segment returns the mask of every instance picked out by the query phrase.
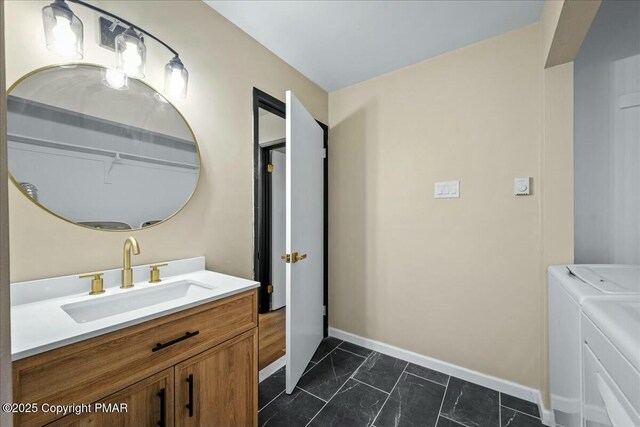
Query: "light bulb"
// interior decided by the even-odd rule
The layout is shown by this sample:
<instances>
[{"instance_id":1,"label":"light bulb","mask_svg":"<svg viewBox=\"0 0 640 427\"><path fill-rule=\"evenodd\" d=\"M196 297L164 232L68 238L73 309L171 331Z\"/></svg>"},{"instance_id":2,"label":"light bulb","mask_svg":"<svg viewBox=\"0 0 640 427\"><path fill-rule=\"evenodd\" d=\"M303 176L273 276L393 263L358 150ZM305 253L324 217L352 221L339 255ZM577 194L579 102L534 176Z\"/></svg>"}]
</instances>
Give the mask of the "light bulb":
<instances>
[{"instance_id":1,"label":"light bulb","mask_svg":"<svg viewBox=\"0 0 640 427\"><path fill-rule=\"evenodd\" d=\"M71 28L71 21L63 16L56 16L56 23L52 31L55 38L55 49L60 53L66 56L71 55L75 53L75 45L77 41L77 38Z\"/></svg>"},{"instance_id":2,"label":"light bulb","mask_svg":"<svg viewBox=\"0 0 640 427\"><path fill-rule=\"evenodd\" d=\"M138 53L136 44L129 42L127 42L124 50L122 54L122 58L123 62L122 66L125 73L132 76L138 75L140 66L142 62L142 59Z\"/></svg>"},{"instance_id":3,"label":"light bulb","mask_svg":"<svg viewBox=\"0 0 640 427\"><path fill-rule=\"evenodd\" d=\"M180 98L186 98L188 79L188 72L180 60L177 55L165 66L165 93L171 97Z\"/></svg>"},{"instance_id":4,"label":"light bulb","mask_svg":"<svg viewBox=\"0 0 640 427\"><path fill-rule=\"evenodd\" d=\"M170 81L170 85L171 89L170 88L171 95L175 96L181 94L184 88L185 83L182 74L181 70L174 68L171 73Z\"/></svg>"},{"instance_id":5,"label":"light bulb","mask_svg":"<svg viewBox=\"0 0 640 427\"><path fill-rule=\"evenodd\" d=\"M142 35L138 33L131 27L126 30L117 36L115 41L119 64L118 68L128 76L135 78L143 78L146 58L146 47L143 40Z\"/></svg>"},{"instance_id":6,"label":"light bulb","mask_svg":"<svg viewBox=\"0 0 640 427\"><path fill-rule=\"evenodd\" d=\"M105 74L105 79L103 80L106 85L114 89L119 90L123 90L128 88L127 82L127 78L125 74L117 70L111 69L106 69Z\"/></svg>"}]
</instances>

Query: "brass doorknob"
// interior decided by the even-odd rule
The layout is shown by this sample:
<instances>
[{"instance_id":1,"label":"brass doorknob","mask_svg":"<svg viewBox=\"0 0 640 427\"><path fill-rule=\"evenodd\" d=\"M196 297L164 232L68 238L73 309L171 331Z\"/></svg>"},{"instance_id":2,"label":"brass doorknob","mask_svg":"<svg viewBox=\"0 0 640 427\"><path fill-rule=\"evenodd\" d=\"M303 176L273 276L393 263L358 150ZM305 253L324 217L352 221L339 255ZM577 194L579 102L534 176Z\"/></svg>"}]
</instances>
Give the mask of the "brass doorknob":
<instances>
[{"instance_id":1,"label":"brass doorknob","mask_svg":"<svg viewBox=\"0 0 640 427\"><path fill-rule=\"evenodd\" d=\"M291 254L287 254L281 255L281 259L285 261L287 263L295 263L299 261L303 260L307 258L307 254L300 254L297 252L292 252Z\"/></svg>"}]
</instances>

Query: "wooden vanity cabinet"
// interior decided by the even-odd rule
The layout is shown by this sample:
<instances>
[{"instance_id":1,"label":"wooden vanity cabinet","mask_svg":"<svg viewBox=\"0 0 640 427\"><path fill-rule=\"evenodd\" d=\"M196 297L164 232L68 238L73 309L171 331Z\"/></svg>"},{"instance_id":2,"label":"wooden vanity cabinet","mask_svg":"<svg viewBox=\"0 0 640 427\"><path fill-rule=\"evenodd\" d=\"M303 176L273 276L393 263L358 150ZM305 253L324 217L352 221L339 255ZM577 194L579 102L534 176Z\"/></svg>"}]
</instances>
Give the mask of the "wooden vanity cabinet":
<instances>
[{"instance_id":1,"label":"wooden vanity cabinet","mask_svg":"<svg viewBox=\"0 0 640 427\"><path fill-rule=\"evenodd\" d=\"M117 413L96 412L66 415L41 411L14 415L15 426L159 426L198 426L251 427L257 425L257 371L258 367L257 320L257 290L252 290L104 335L14 362L14 402L65 405L72 404L127 403L127 412ZM190 401L192 406L190 413L187 406Z\"/></svg>"},{"instance_id":2,"label":"wooden vanity cabinet","mask_svg":"<svg viewBox=\"0 0 640 427\"><path fill-rule=\"evenodd\" d=\"M257 394L257 385L255 376L257 371L257 331L253 330L231 340L197 356L191 358L175 366L176 402L176 424L182 427L215 426L257 426Z\"/></svg>"}]
</instances>

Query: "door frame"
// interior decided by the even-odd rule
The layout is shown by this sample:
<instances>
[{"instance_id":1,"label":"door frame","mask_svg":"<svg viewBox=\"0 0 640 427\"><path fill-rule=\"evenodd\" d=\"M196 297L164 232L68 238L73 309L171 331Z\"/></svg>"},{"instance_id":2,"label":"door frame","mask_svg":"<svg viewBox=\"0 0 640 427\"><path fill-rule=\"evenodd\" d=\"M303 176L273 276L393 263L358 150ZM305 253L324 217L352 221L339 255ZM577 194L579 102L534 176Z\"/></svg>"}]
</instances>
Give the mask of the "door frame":
<instances>
[{"instance_id":1,"label":"door frame","mask_svg":"<svg viewBox=\"0 0 640 427\"><path fill-rule=\"evenodd\" d=\"M265 313L269 311L270 297L268 290L271 268L271 210L269 193L271 181L267 168L269 157L269 151L283 145L277 144L267 147L259 147L259 108L264 109L282 118L286 118L286 107L285 103L270 95L254 87L253 92L254 185L254 280L260 283L258 302L258 313ZM324 337L328 336L328 178L328 126L321 122L315 120L323 130L324 137L323 145L327 154L324 160L324 195L324 201L323 296L324 313L323 324Z\"/></svg>"}]
</instances>

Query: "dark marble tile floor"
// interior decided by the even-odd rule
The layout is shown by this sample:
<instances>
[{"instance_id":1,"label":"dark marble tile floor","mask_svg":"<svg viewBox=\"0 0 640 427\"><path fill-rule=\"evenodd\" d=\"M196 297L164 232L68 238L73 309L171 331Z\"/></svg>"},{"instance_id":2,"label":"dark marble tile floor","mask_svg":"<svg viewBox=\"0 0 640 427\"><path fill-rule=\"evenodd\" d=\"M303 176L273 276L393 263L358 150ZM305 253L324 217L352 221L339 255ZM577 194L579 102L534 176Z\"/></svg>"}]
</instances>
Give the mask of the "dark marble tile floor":
<instances>
[{"instance_id":1,"label":"dark marble tile floor","mask_svg":"<svg viewBox=\"0 0 640 427\"><path fill-rule=\"evenodd\" d=\"M346 342L333 338L327 338L321 344L291 396L285 393L285 367L259 384L259 426L303 427L307 426L356 427L415 427L422 426L445 427L543 427L536 404L472 383Z\"/></svg>"},{"instance_id":2,"label":"dark marble tile floor","mask_svg":"<svg viewBox=\"0 0 640 427\"><path fill-rule=\"evenodd\" d=\"M395 386L376 421L376 426L380 427L391 426L435 426L439 415L441 402L445 392L445 386L427 380L408 373L404 372Z\"/></svg>"},{"instance_id":3,"label":"dark marble tile floor","mask_svg":"<svg viewBox=\"0 0 640 427\"><path fill-rule=\"evenodd\" d=\"M305 374L302 377L298 383L299 387L313 395L327 401L335 394L352 375L365 359L354 354L343 351L338 348L331 352L326 357L322 359Z\"/></svg>"},{"instance_id":4,"label":"dark marble tile floor","mask_svg":"<svg viewBox=\"0 0 640 427\"><path fill-rule=\"evenodd\" d=\"M477 426L499 426L499 392L455 378L450 378L442 405L441 411L442 415L452 420L464 425Z\"/></svg>"},{"instance_id":5,"label":"dark marble tile floor","mask_svg":"<svg viewBox=\"0 0 640 427\"><path fill-rule=\"evenodd\" d=\"M258 395L258 407L260 411L262 409L280 394L286 388L285 378L285 369L283 368L274 373L259 384Z\"/></svg>"},{"instance_id":6,"label":"dark marble tile floor","mask_svg":"<svg viewBox=\"0 0 640 427\"><path fill-rule=\"evenodd\" d=\"M317 415L309 425L316 427L328 426L339 427L370 426L386 400L387 394L368 385L350 378L344 385Z\"/></svg>"},{"instance_id":7,"label":"dark marble tile floor","mask_svg":"<svg viewBox=\"0 0 640 427\"><path fill-rule=\"evenodd\" d=\"M408 363L393 357L374 352L366 360L354 375L354 378L379 389L387 393L391 392L396 384L400 376L404 371Z\"/></svg>"},{"instance_id":8,"label":"dark marble tile floor","mask_svg":"<svg viewBox=\"0 0 640 427\"><path fill-rule=\"evenodd\" d=\"M317 363L323 358L330 353L337 347L342 343L342 341L332 337L328 337L323 340L313 356L311 362Z\"/></svg>"},{"instance_id":9,"label":"dark marble tile floor","mask_svg":"<svg viewBox=\"0 0 640 427\"><path fill-rule=\"evenodd\" d=\"M372 352L373 351L360 346L344 341L339 346L340 349L359 355L363 357L368 357Z\"/></svg>"}]
</instances>

